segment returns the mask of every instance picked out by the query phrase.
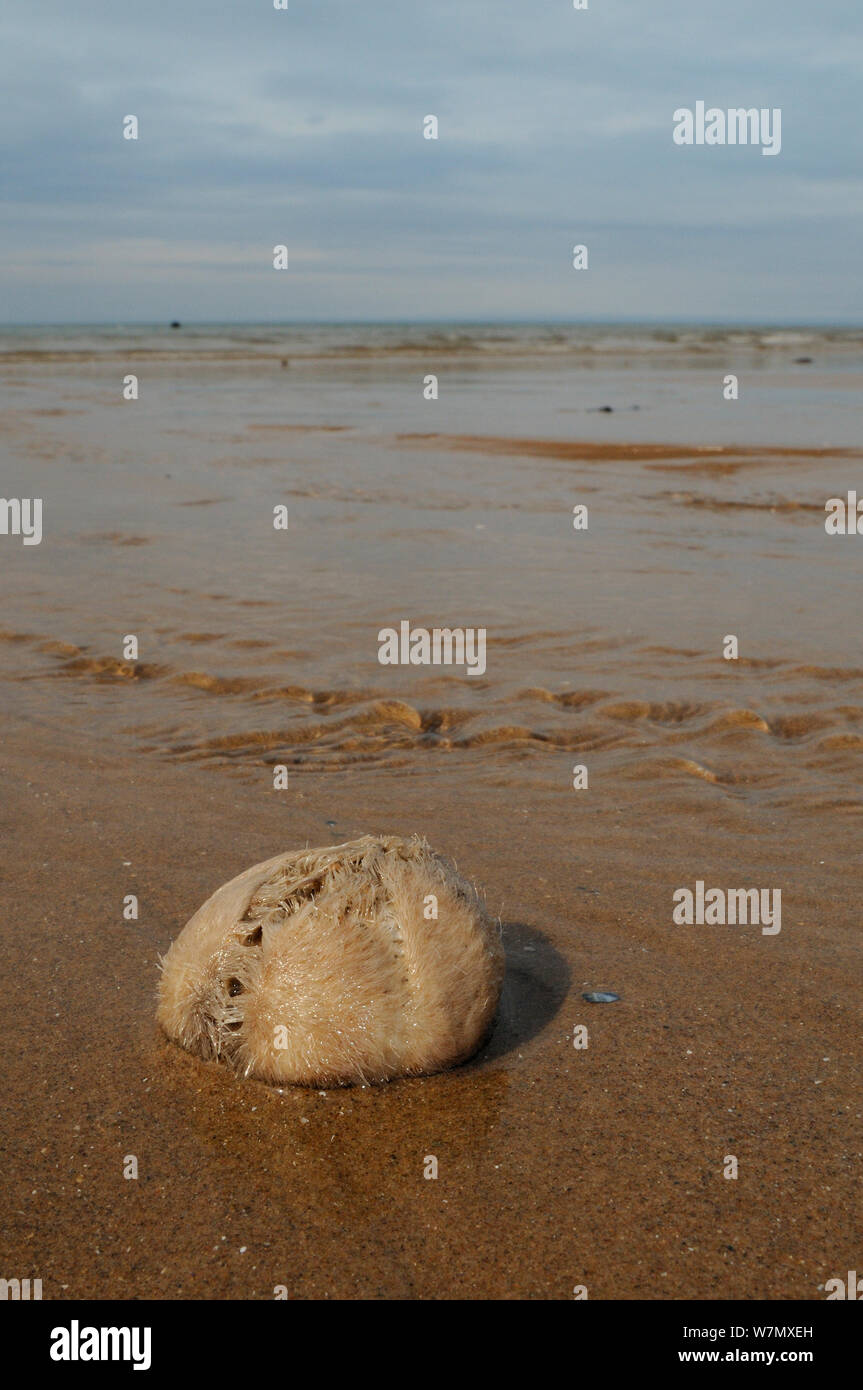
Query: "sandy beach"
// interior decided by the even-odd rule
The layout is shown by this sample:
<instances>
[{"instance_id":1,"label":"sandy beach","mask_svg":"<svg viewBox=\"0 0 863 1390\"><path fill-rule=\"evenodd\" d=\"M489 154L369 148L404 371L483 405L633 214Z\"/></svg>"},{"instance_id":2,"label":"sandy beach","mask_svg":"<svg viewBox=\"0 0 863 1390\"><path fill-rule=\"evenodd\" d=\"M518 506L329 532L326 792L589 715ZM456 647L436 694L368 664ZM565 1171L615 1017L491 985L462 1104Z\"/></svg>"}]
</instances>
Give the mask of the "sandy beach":
<instances>
[{"instance_id":1,"label":"sandy beach","mask_svg":"<svg viewBox=\"0 0 863 1390\"><path fill-rule=\"evenodd\" d=\"M862 335L818 330L476 328L274 329L19 330L0 341L4 495L44 499L42 544L2 535L3 891L8 990L2 1210L2 1268L41 1279L47 1298L272 1299L279 1285L293 1298L570 1298L583 1285L592 1299L822 1299L824 1282L860 1264L859 929L854 889L861 870L863 668L857 639L861 538L825 534L825 501L858 485ZM181 1053L155 1027L157 962L193 911L224 880L279 851L378 833L422 834L483 889L502 929L508 964L501 1014L489 1045L467 1066L435 1076L333 1091L271 1088ZM377 633L400 622L487 630L486 671L380 665ZM696 885L781 890L782 929L673 922L673 893ZM724 371L740 371L741 400L722 401ZM139 400L122 400L126 373L139 377ZM425 374L439 376L440 399L423 399ZM273 790L273 766L288 766L289 788ZM288 506L289 529L273 529L275 506ZM123 920L126 895L138 897L139 919ZM588 529L573 530L576 505L588 507ZM589 787L573 789L573 767L588 768ZM619 994L614 1004L584 1000L593 990ZM427 1154L440 1163L436 1181L422 1177ZM722 656L727 634L738 637L738 659Z\"/></svg>"}]
</instances>

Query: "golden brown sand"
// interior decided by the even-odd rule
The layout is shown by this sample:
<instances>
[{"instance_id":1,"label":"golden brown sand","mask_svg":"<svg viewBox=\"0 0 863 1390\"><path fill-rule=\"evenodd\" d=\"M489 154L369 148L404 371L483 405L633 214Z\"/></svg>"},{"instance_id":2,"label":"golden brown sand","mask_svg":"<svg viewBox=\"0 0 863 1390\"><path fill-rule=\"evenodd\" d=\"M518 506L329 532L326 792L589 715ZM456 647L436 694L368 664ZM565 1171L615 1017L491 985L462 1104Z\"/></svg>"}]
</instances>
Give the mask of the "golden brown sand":
<instances>
[{"instance_id":1,"label":"golden brown sand","mask_svg":"<svg viewBox=\"0 0 863 1390\"><path fill-rule=\"evenodd\" d=\"M825 1279L856 1265L859 1142L854 909L842 889L845 867L859 855L859 818L846 811L775 827L702 781L665 782L659 798L638 785L575 819L541 787L513 803L482 776L450 799L432 786L361 771L339 779L310 775L289 811L242 783L220 791L206 769L114 756L96 741L40 748L38 724L7 725L2 770L11 873L6 884L8 1033L2 1229L4 1267L43 1278L45 1296L270 1298L279 1283L294 1297L566 1297L583 1282L593 1298L818 1298ZM490 1044L473 1063L439 1075L349 1091L276 1090L174 1048L152 1022L156 958L228 863L265 854L275 838L319 842L331 818L339 841L383 820L406 835L418 825L471 876L493 887L490 909L503 915L508 968L500 1015ZM690 882L706 861L716 882L737 883L744 844L748 878L786 885L783 932L773 940L739 930L670 928L669 882ZM140 895L141 921L122 921L122 897ZM619 991L617 1004L588 1005L582 991ZM724 1156L741 1161L737 1181L722 1178ZM590 1029L587 1051L572 1048L577 1023ZM123 1180L124 1157L138 1156L139 1179ZM438 1158L439 1178L423 1179L427 1155Z\"/></svg>"},{"instance_id":2,"label":"golden brown sand","mask_svg":"<svg viewBox=\"0 0 863 1390\"><path fill-rule=\"evenodd\" d=\"M567 1298L582 1284L592 1298L821 1298L826 1280L860 1267L859 922L863 676L859 637L860 539L824 536L823 501L860 482L848 447L858 374L845 370L821 385L786 363L774 397L766 369L732 416L718 401L718 360L670 379L561 369L559 382L477 368L459 407L423 415L416 366L373 371L147 365L146 417L130 416L104 366L17 365L18 406L1 420L19 492L46 498L43 546L4 545L2 804L5 1004L0 1274L43 1279L45 1296L268 1298L283 1284L292 1297ZM507 971L491 1040L463 1067L366 1088L270 1086L175 1047L153 1020L159 959L215 885L282 846L337 845L383 829L407 838L419 833L489 893L489 914L502 919ZM488 672L482 677L377 666L374 633L401 618L488 626ZM696 883L782 889L782 932L673 924L672 891ZM632 416L565 413L607 401L644 407ZM290 503L291 531L272 532L271 505ZM572 505L590 504L590 531L573 533ZM133 631L142 642L138 662L123 659L121 637ZM720 655L727 632L742 640L738 663ZM573 764L589 766L589 791L573 790ZM274 791L272 764L289 766L289 789ZM621 995L617 1003L588 1003L595 990ZM437 444L398 438L438 430ZM296 422L306 433L252 428Z\"/></svg>"}]
</instances>

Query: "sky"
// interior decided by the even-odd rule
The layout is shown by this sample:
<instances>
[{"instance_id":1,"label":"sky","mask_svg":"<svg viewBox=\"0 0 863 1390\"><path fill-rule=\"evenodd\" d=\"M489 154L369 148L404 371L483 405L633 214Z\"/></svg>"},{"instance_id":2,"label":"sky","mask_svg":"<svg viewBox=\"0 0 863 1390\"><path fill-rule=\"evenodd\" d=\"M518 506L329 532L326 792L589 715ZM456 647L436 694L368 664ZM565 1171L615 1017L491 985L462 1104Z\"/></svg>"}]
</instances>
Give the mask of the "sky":
<instances>
[{"instance_id":1,"label":"sky","mask_svg":"<svg viewBox=\"0 0 863 1390\"><path fill-rule=\"evenodd\" d=\"M417 320L680 320L860 324L863 312L859 267L863 203L860 115L863 13L857 0L590 0L587 11L561 0L292 0L286 13L261 0L4 0L0 40L0 323ZM675 146L673 112L701 100L708 106L781 108L782 152L766 158L758 147ZM272 269L276 244L289 246L289 270ZM588 246L589 269L573 270L572 247ZM123 140L123 118L138 116L139 140ZM438 116L439 140L423 139L423 118Z\"/></svg>"}]
</instances>

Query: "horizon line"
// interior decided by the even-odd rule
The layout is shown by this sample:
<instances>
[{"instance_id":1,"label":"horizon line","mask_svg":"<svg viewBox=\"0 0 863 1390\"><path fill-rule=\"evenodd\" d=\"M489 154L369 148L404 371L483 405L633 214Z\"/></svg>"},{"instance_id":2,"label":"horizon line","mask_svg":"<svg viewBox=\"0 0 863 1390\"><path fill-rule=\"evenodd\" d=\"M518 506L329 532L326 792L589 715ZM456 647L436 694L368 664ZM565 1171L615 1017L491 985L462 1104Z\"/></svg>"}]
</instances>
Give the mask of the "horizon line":
<instances>
[{"instance_id":1,"label":"horizon line","mask_svg":"<svg viewBox=\"0 0 863 1390\"><path fill-rule=\"evenodd\" d=\"M762 319L726 318L662 318L658 317L577 319L540 316L486 319L469 317L449 318L337 318L317 319L217 318L176 320L180 327L248 326L293 327L394 327L447 325L486 327L511 326L600 327L626 327L659 326L668 327L825 328L863 329L863 319ZM10 328L172 328L170 319L128 319L92 320L11 320L0 323L0 332Z\"/></svg>"}]
</instances>

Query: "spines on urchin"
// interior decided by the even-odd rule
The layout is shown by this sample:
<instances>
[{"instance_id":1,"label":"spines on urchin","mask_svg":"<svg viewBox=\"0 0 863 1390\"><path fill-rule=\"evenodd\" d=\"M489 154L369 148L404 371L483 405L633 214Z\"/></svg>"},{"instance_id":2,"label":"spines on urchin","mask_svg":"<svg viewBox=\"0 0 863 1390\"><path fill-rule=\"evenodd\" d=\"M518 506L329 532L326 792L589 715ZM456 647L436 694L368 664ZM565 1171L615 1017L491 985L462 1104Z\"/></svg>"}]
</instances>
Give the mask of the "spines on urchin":
<instances>
[{"instance_id":1,"label":"spines on urchin","mask_svg":"<svg viewBox=\"0 0 863 1390\"><path fill-rule=\"evenodd\" d=\"M420 837L368 836L346 844L296 852L257 865L222 888L193 917L163 964L161 1021L171 1036L198 1054L223 1060L242 1073L277 1083L359 1084L438 1069L464 1059L483 1042L476 1029L498 1002L500 979L496 963L501 945L475 886L463 878ZM432 926L423 919L424 895L431 891L447 904L444 923ZM274 1046L274 1023L287 1039Z\"/></svg>"},{"instance_id":2,"label":"spines on urchin","mask_svg":"<svg viewBox=\"0 0 863 1390\"><path fill-rule=\"evenodd\" d=\"M179 941L161 962L159 1019L168 1034L188 1050L206 1059L225 1060L234 1064L239 1050L245 1012L244 997L255 984L258 950L235 937L202 962L195 961L187 950L179 957Z\"/></svg>"}]
</instances>

